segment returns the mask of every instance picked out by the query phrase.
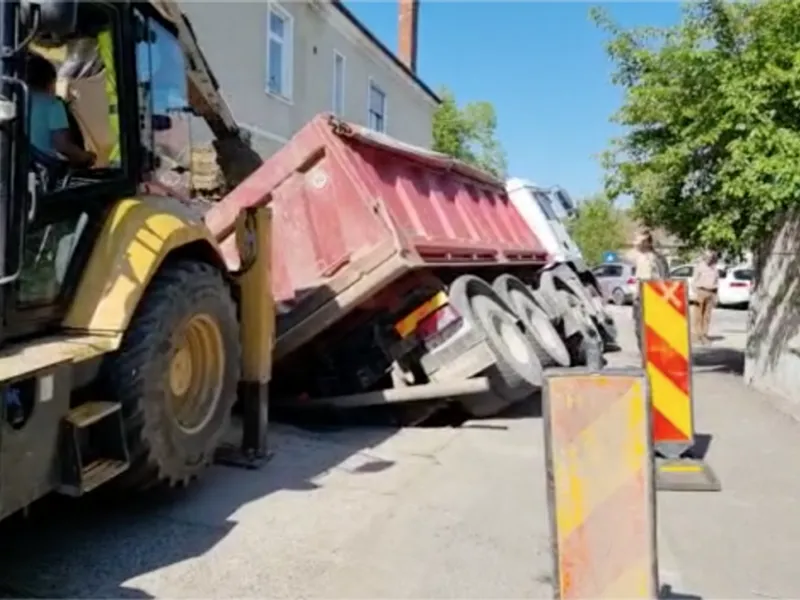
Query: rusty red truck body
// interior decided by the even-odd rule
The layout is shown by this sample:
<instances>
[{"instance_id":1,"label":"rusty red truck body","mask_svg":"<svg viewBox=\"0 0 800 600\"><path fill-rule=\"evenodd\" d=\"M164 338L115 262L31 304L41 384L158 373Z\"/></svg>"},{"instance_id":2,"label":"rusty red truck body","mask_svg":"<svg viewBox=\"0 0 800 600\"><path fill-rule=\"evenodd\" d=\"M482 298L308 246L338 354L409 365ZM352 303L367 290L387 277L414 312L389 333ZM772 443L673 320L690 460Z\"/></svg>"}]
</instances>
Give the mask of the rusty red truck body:
<instances>
[{"instance_id":1,"label":"rusty red truck body","mask_svg":"<svg viewBox=\"0 0 800 600\"><path fill-rule=\"evenodd\" d=\"M414 399L414 386L436 384L441 394L459 396L459 383L477 376L487 381L496 400L492 407L462 397L462 402L475 414L492 412L533 392L541 383L543 365L568 365L579 360L568 343L585 339L587 323L573 320L555 288L549 293L538 289L549 256L508 198L503 183L481 171L443 155L401 143L386 136L323 114L314 118L252 176L232 192L216 210L240 210L255 196L249 186L268 191L273 223L272 288L279 310L274 352L273 401L365 395L380 403L382 390L400 389L393 398Z\"/></svg>"}]
</instances>

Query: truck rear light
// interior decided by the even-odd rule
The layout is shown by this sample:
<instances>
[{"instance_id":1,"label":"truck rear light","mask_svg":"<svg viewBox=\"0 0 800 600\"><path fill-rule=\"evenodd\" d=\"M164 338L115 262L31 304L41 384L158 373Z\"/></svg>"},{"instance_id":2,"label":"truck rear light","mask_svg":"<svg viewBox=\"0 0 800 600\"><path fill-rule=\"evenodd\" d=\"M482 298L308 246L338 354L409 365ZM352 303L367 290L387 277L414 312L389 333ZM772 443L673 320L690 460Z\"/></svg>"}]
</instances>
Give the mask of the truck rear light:
<instances>
[{"instance_id":1,"label":"truck rear light","mask_svg":"<svg viewBox=\"0 0 800 600\"><path fill-rule=\"evenodd\" d=\"M420 321L417 327L416 332L419 339L425 340L449 327L455 323L462 321L462 317L453 307L448 304L440 308Z\"/></svg>"}]
</instances>

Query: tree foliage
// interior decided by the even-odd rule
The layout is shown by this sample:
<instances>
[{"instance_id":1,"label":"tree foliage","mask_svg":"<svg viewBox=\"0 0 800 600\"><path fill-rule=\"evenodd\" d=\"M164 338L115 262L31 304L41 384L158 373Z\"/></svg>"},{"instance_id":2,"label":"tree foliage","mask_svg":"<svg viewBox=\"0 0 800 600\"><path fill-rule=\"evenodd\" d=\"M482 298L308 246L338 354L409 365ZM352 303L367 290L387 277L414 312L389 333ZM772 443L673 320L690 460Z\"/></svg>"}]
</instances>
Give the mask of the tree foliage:
<instances>
[{"instance_id":1,"label":"tree foliage","mask_svg":"<svg viewBox=\"0 0 800 600\"><path fill-rule=\"evenodd\" d=\"M602 194L598 194L582 200L577 203L576 213L566 221L566 227L569 233L581 250L585 259L590 265L601 263L604 251L616 251L622 248L626 242L627 218L624 212L616 207L612 201Z\"/></svg>"},{"instance_id":2,"label":"tree foliage","mask_svg":"<svg viewBox=\"0 0 800 600\"><path fill-rule=\"evenodd\" d=\"M502 179L506 176L507 165L505 152L496 137L497 119L495 110L492 104L484 101L468 103L463 108L459 107L451 90L444 88L439 92L442 102L433 116L433 149L472 164Z\"/></svg>"},{"instance_id":3,"label":"tree foliage","mask_svg":"<svg viewBox=\"0 0 800 600\"><path fill-rule=\"evenodd\" d=\"M626 129L603 156L607 174L606 191L612 198L624 193L633 197L636 216L647 224L662 226L693 246L705 245L736 253L753 247L767 236L778 217L800 199L800 2L793 0L763 0L759 2L729 2L721 0L705 0L685 5L680 24L670 28L638 28L624 31L599 9L593 9L594 20L611 35L607 50L615 66L613 81L625 90L624 103L613 119Z\"/></svg>"}]
</instances>

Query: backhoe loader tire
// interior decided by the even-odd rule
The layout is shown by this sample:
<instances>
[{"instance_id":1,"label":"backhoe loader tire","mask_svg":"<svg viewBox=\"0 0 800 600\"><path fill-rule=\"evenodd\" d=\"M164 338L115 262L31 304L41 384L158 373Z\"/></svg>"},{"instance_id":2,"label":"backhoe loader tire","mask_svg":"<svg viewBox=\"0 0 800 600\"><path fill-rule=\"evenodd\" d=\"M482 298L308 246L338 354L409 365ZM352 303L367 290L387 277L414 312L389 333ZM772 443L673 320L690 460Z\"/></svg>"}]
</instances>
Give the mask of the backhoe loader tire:
<instances>
[{"instance_id":1,"label":"backhoe loader tire","mask_svg":"<svg viewBox=\"0 0 800 600\"><path fill-rule=\"evenodd\" d=\"M190 260L178 260L164 265L153 279L134 315L119 350L108 358L104 366L104 379L110 392L122 405L132 468L120 477L119 485L127 489L144 490L161 483L184 485L197 476L209 465L228 425L239 379L241 354L236 307L227 284L218 270L209 264ZM184 407L194 405L195 418L189 423L182 421L176 407L182 400Z\"/></svg>"},{"instance_id":2,"label":"backhoe loader tire","mask_svg":"<svg viewBox=\"0 0 800 600\"><path fill-rule=\"evenodd\" d=\"M453 282L448 292L450 302L468 323L482 332L488 345L495 357L496 363L483 375L489 378L493 394L462 401L463 408L474 417L484 417L498 413L504 408L529 396L541 387L543 379L542 367L529 338L518 327L518 318L486 281L474 275L462 275Z\"/></svg>"}]
</instances>

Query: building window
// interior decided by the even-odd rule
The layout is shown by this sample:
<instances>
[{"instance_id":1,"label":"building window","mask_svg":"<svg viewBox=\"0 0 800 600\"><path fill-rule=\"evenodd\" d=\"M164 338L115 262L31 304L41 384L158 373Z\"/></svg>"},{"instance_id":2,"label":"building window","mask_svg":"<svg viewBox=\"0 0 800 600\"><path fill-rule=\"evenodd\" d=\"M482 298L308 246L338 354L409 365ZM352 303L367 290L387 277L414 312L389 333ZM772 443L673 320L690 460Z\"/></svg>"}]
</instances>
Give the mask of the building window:
<instances>
[{"instance_id":1,"label":"building window","mask_svg":"<svg viewBox=\"0 0 800 600\"><path fill-rule=\"evenodd\" d=\"M345 56L334 50L333 73L333 98L332 107L333 113L340 117L344 116L345 96Z\"/></svg>"},{"instance_id":2,"label":"building window","mask_svg":"<svg viewBox=\"0 0 800 600\"><path fill-rule=\"evenodd\" d=\"M386 93L377 85L371 79L369 84L368 107L368 126L378 132L386 132Z\"/></svg>"},{"instance_id":3,"label":"building window","mask_svg":"<svg viewBox=\"0 0 800 600\"><path fill-rule=\"evenodd\" d=\"M267 18L267 91L272 94L290 100L292 96L292 80L293 20L290 14L277 5L270 3Z\"/></svg>"}]
</instances>

